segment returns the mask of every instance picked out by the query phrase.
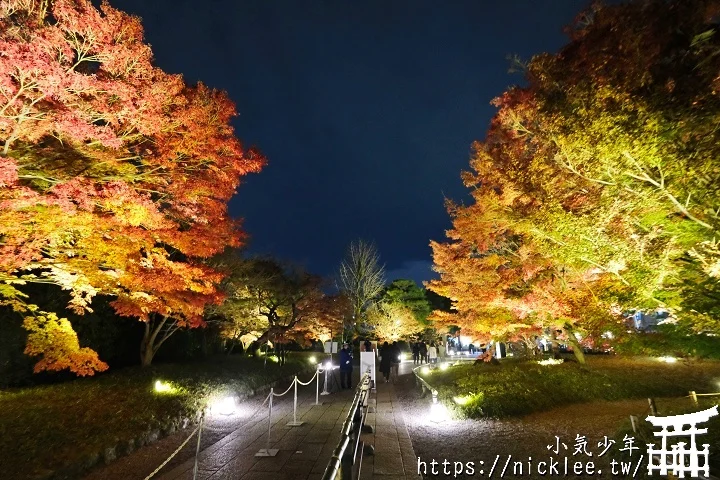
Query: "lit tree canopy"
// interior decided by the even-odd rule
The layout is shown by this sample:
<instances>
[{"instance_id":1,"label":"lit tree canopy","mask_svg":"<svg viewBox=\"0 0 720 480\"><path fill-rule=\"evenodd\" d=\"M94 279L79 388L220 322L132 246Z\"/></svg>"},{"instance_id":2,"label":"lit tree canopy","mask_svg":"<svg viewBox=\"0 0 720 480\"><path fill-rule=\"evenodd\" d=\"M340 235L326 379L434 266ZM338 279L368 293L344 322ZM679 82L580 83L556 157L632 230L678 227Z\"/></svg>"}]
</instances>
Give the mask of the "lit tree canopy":
<instances>
[{"instance_id":1,"label":"lit tree canopy","mask_svg":"<svg viewBox=\"0 0 720 480\"><path fill-rule=\"evenodd\" d=\"M380 265L380 258L376 246L363 240L359 240L351 243L341 264L339 273L340 283L340 288L346 297L350 299L353 309L354 322L359 322L363 313L380 295L385 285L385 267Z\"/></svg>"},{"instance_id":2,"label":"lit tree canopy","mask_svg":"<svg viewBox=\"0 0 720 480\"><path fill-rule=\"evenodd\" d=\"M229 124L236 110L225 94L202 85L187 86L179 75L170 75L153 66L151 48L144 42L140 20L102 3L99 11L87 0L56 0L42 3L11 0L0 3L0 255L0 296L16 309L27 311L28 353L64 358L63 362L37 364L44 369L68 368L84 375L105 367L89 350L77 348L77 339L69 325L62 326L63 335L54 335L53 316L35 313L16 286L24 282L52 282L72 292L71 309L80 312L90 308L92 297L98 294L115 296L114 307L119 314L170 325L201 325L204 306L222 299L216 287L222 276L200 260L242 242L238 224L227 216L227 204L244 174L259 171L265 161L256 153L243 151ZM154 325L146 336L158 337Z\"/></svg>"},{"instance_id":3,"label":"lit tree canopy","mask_svg":"<svg viewBox=\"0 0 720 480\"><path fill-rule=\"evenodd\" d=\"M395 279L384 290L381 297L383 301L405 307L412 312L417 322L423 324L427 324L427 318L431 311L430 304L423 289L419 287L413 280L405 279Z\"/></svg>"},{"instance_id":4,"label":"lit tree canopy","mask_svg":"<svg viewBox=\"0 0 720 480\"><path fill-rule=\"evenodd\" d=\"M624 308L669 308L680 318L693 318L688 310L703 304L687 300L715 289L693 290L685 281L689 270L712 277L717 259L714 241L720 215L720 152L716 124L720 118L720 100L717 94L720 78L720 40L713 20L720 11L718 1L680 1L650 0L611 6L595 5L581 15L569 29L571 41L556 55L539 55L524 66L527 86L511 88L493 102L498 108L485 140L474 145L470 171L463 175L465 185L472 189L474 204L467 206L448 205L454 223L447 243L432 243L435 265L442 278L428 287L453 299L457 313L451 316L494 334L513 331L518 320L529 321L538 328L550 321L571 327L591 316L595 330L601 322L613 323Z\"/></svg>"},{"instance_id":5,"label":"lit tree canopy","mask_svg":"<svg viewBox=\"0 0 720 480\"><path fill-rule=\"evenodd\" d=\"M430 312L430 305L425 295L424 290L418 287L413 280L403 279L397 279L392 282L384 289L377 302L373 303L367 310L367 325L371 328L374 335L382 341L394 341L408 338L426 329L428 325L428 316Z\"/></svg>"},{"instance_id":6,"label":"lit tree canopy","mask_svg":"<svg viewBox=\"0 0 720 480\"><path fill-rule=\"evenodd\" d=\"M226 325L240 336L254 332L260 332L257 338L258 343L293 340L302 342L314 339L329 339L331 332L335 334L341 332L343 319L350 307L346 298L324 294L323 281L319 276L313 275L296 266L287 265L270 258L257 258L243 259L236 256L230 256L220 261L221 268L229 272L223 286L227 296L222 304L210 310L211 315L223 318Z\"/></svg>"}]
</instances>

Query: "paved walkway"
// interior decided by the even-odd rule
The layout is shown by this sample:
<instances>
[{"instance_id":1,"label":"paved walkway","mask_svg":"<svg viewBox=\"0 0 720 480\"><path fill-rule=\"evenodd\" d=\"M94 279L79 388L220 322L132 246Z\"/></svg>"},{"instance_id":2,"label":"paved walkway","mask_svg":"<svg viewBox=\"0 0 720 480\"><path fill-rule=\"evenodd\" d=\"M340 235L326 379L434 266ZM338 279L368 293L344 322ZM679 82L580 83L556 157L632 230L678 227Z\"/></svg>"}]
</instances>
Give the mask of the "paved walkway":
<instances>
[{"instance_id":1,"label":"paved walkway","mask_svg":"<svg viewBox=\"0 0 720 480\"><path fill-rule=\"evenodd\" d=\"M244 424L200 452L198 478L205 480L286 480L319 480L323 473L339 440L341 427L345 420L353 398L354 390L347 390L320 397L322 405L315 406L315 383L305 387L299 386L297 419L305 424L295 427L286 425L292 420L292 390L284 396L274 399L274 404L270 442L267 437L268 424L266 407ZM375 456L364 455L362 466L362 479L401 480L420 478L412 475L417 462L393 384L379 383L376 394L371 395L371 406L375 407L375 413L368 414L367 423L375 428L374 433L363 434L362 439L365 443L375 445ZM148 455L151 445L90 474L87 478L141 480L167 458ZM194 456L179 464L167 466L152 479L171 480L189 480L193 478ZM275 457L255 457L258 451L265 448L279 449ZM195 436L184 449L195 449ZM212 429L214 425L210 421L205 429ZM359 377L357 367L355 371L356 385ZM124 472L121 477L111 471Z\"/></svg>"},{"instance_id":2,"label":"paved walkway","mask_svg":"<svg viewBox=\"0 0 720 480\"><path fill-rule=\"evenodd\" d=\"M364 456L361 472L361 479L394 480L405 480L422 478L417 475L417 460L403 415L400 404L395 392L395 386L391 383L379 383L376 396L371 401L371 406L375 407L376 413L369 413L365 423L374 427L374 434L363 434L362 441L366 444L375 445L375 456Z\"/></svg>"}]
</instances>

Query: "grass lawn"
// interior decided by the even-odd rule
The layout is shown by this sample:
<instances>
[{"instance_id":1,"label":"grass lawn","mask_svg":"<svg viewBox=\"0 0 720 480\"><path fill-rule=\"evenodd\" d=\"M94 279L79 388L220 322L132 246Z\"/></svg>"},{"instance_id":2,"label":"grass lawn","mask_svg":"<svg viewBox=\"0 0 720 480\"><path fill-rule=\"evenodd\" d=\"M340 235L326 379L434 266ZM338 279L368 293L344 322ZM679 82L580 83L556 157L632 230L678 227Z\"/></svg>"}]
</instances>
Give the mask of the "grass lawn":
<instances>
[{"instance_id":1,"label":"grass lawn","mask_svg":"<svg viewBox=\"0 0 720 480\"><path fill-rule=\"evenodd\" d=\"M146 369L130 368L64 383L20 389L0 390L0 477L9 479L38 478L55 471L73 477L78 474L71 469L101 454L104 449L118 444L123 445L147 432L158 429L167 431L180 416L194 418L198 409L211 395L223 392L242 394L273 381L309 368L308 353L291 353L284 368L269 360L263 369L263 360L246 357L223 357L211 361L153 366ZM177 388L174 393L157 394L154 390L156 380L168 381Z\"/></svg>"},{"instance_id":2,"label":"grass lawn","mask_svg":"<svg viewBox=\"0 0 720 480\"><path fill-rule=\"evenodd\" d=\"M470 418L491 417L499 418L527 414L563 405L601 400L617 400L633 398L668 397L688 395L691 390L701 393L720 392L720 361L679 362L670 364L651 358L627 358L600 356L588 356L586 365L566 361L562 364L545 366L533 361L506 359L499 365L484 364L480 365L466 364L454 366L444 371L437 369L422 377L438 391L440 397L456 407L456 413Z\"/></svg>"}]
</instances>

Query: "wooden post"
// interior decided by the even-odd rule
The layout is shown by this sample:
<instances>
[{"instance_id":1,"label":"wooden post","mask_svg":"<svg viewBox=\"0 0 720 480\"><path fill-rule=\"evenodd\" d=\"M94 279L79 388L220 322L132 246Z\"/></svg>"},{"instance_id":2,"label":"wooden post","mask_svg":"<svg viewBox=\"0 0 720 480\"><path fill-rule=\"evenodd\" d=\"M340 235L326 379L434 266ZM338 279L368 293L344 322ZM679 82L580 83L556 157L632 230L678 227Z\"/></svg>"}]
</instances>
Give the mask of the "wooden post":
<instances>
[{"instance_id":1,"label":"wooden post","mask_svg":"<svg viewBox=\"0 0 720 480\"><path fill-rule=\"evenodd\" d=\"M638 417L633 415L630 415L630 419L632 428L634 433L637 433L638 423Z\"/></svg>"},{"instance_id":2,"label":"wooden post","mask_svg":"<svg viewBox=\"0 0 720 480\"><path fill-rule=\"evenodd\" d=\"M652 415L657 415L657 409L653 398L648 398L648 401L650 409Z\"/></svg>"},{"instance_id":3,"label":"wooden post","mask_svg":"<svg viewBox=\"0 0 720 480\"><path fill-rule=\"evenodd\" d=\"M697 396L695 391L690 391L689 393L694 406L698 407L698 401Z\"/></svg>"}]
</instances>

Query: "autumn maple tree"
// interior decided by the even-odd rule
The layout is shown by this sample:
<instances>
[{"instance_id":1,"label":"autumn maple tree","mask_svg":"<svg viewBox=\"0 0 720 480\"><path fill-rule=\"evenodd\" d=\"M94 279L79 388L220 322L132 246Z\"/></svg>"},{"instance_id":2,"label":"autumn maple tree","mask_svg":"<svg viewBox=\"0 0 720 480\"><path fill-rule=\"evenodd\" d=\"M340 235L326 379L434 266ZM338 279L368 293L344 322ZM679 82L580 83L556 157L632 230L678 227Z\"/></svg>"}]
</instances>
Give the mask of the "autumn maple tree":
<instances>
[{"instance_id":1,"label":"autumn maple tree","mask_svg":"<svg viewBox=\"0 0 720 480\"><path fill-rule=\"evenodd\" d=\"M188 86L179 75L170 75L153 66L151 49L144 41L140 20L115 9L104 1L98 11L88 0L56 0L45 2L11 0L0 3L0 252L0 293L3 302L26 314L25 326L29 331L27 354L44 356L35 369L55 370L65 368L84 375L107 367L92 351L81 347L69 323L52 313L40 312L21 291L24 282L56 283L71 293L70 308L77 312L89 310L94 295L114 296L113 306L118 314L137 317L147 325L141 353L143 364L148 364L164 339L179 326L200 326L205 305L222 300L217 287L223 275L204 264L202 260L242 241L242 233L227 213L227 203L244 174L259 171L265 161L260 155L242 148L229 123L236 110L225 94L202 85Z\"/></svg>"},{"instance_id":2,"label":"autumn maple tree","mask_svg":"<svg viewBox=\"0 0 720 480\"><path fill-rule=\"evenodd\" d=\"M223 303L210 309L211 314L221 319L227 331L231 332L238 338L244 335L252 335L258 347L268 342L286 343L293 340L303 343L313 340L327 340L342 331L343 321L351 310L350 301L342 295L329 295L323 291L324 281L320 276L314 275L295 265L287 264L269 257L243 258L231 253L218 259L218 266L228 273L223 285L226 297Z\"/></svg>"},{"instance_id":3,"label":"autumn maple tree","mask_svg":"<svg viewBox=\"0 0 720 480\"><path fill-rule=\"evenodd\" d=\"M720 117L720 102L717 93L720 79L720 42L716 22L720 4L712 0L692 2L651 0L610 6L594 4L569 27L570 41L559 53L539 55L523 66L527 84L511 88L493 102L498 108L485 140L474 145L470 171L462 177L474 196L474 205L449 207L454 227L448 234L451 242L433 244L435 264L442 278L429 287L455 300L456 315L494 335L512 329L519 318L552 320L566 326L584 325L595 332L617 324L624 310L667 308L676 319L693 323L699 331L719 329L708 307L717 296L717 247L714 239L720 219L720 169L716 123Z\"/></svg>"}]
</instances>

